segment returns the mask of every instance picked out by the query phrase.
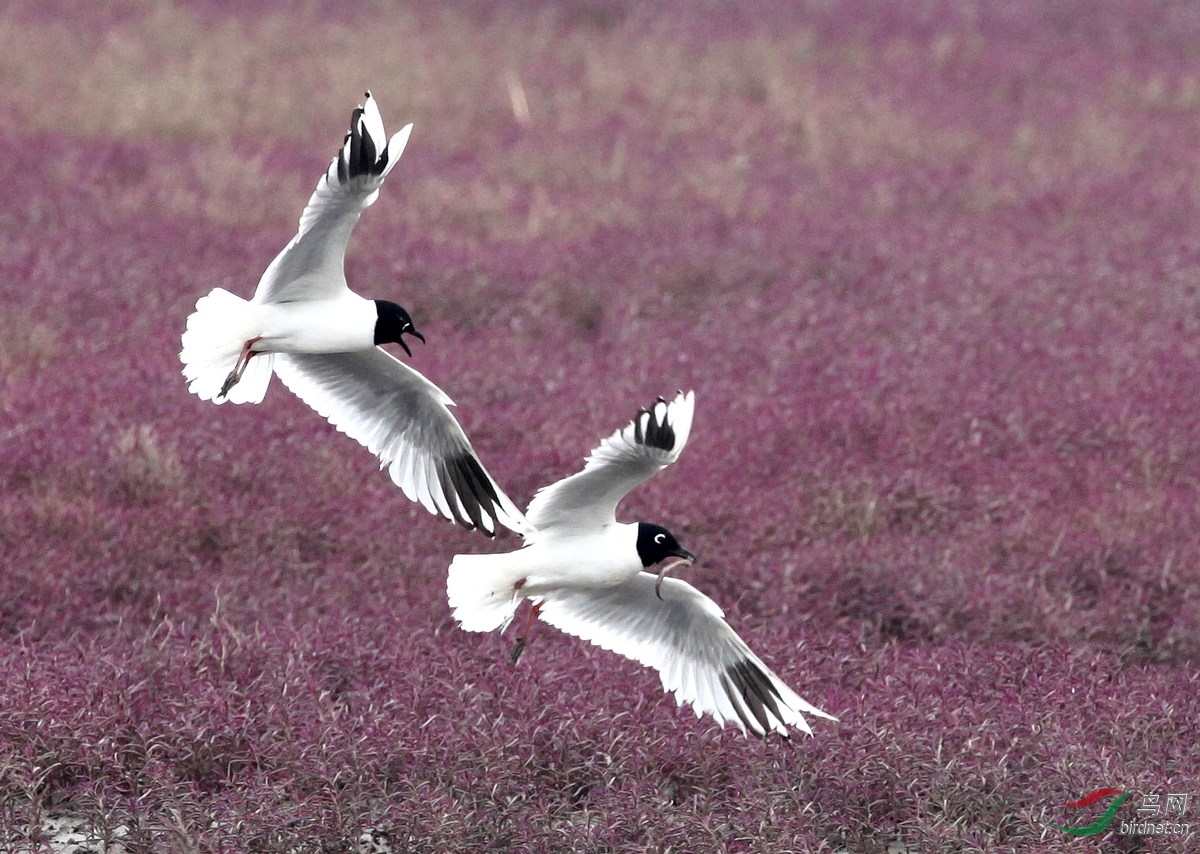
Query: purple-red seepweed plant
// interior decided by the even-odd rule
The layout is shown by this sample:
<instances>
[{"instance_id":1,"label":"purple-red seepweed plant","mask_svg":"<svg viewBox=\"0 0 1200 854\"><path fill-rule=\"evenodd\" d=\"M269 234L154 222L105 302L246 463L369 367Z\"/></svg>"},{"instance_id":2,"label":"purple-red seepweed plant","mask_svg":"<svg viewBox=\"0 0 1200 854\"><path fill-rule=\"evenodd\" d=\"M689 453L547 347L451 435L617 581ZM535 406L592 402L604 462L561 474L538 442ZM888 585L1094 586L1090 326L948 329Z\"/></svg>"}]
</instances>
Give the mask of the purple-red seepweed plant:
<instances>
[{"instance_id":1,"label":"purple-red seepweed plant","mask_svg":"<svg viewBox=\"0 0 1200 854\"><path fill-rule=\"evenodd\" d=\"M933 851L1082 850L1060 805L1098 787L1200 796L1200 576L1200 80L1192 56L1200 19L1178 3L933 2L917 9L855 4L518 3L498 7L329 5L299 17L217 1L195 4L14 5L0 28L0 188L0 838L8 848L37 850L47 814L79 814L135 851L347 851L368 827L399 851ZM369 85L390 124L417 123L406 155L353 235L346 268L358 292L403 303L430 341L410 361L450 394L480 456L516 501L578 468L587 451L656 395L696 389L696 425L681 461L628 498L622 515L665 523L701 556L688 578L719 602L745 640L798 692L841 718L791 742L749 740L676 708L651 672L544 627L514 669L506 641L457 631L444 601L445 568L454 554L491 546L409 504L364 452L276 385L260 407L210 406L187 394L176 357L183 320L199 296L218 284L245 296L286 239L343 130L348 109ZM1144 842L1111 831L1104 844L1133 852ZM1158 839L1153 850L1186 850L1187 840Z\"/></svg>"}]
</instances>

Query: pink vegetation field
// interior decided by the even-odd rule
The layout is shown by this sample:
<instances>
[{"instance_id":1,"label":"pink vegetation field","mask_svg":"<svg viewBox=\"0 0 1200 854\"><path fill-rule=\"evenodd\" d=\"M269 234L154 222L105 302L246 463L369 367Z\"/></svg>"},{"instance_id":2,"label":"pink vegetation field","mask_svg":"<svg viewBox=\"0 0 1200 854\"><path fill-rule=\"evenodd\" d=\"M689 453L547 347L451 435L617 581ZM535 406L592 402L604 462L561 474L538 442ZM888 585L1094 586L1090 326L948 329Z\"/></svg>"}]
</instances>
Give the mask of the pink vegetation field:
<instances>
[{"instance_id":1,"label":"pink vegetation field","mask_svg":"<svg viewBox=\"0 0 1200 854\"><path fill-rule=\"evenodd\" d=\"M1080 840L1053 827L1089 825L1106 806L1063 807L1102 786L1135 793L1116 818L1132 822L1146 795L1190 794L1181 820L1200 824L1200 263L1200 13L1188 3L735 3L307 4L304 14L260 11L250 3L129 3L9 5L0 19L0 605L0 841L13 850L47 850L46 817L68 814L88 823L102 851L350 852L366 831L394 851L784 852L1187 851L1196 839L1105 832ZM723 606L733 627L796 691L841 719L814 722L815 737L756 741L678 708L652 672L544 626L513 669L509 640L459 631L445 603L445 570L455 553L516 547L461 530L408 503L368 454L275 384L260 407L213 406L188 395L176 360L184 317L216 285L246 296L282 244L368 86L390 127L416 122L408 150L352 237L346 272L358 292L403 303L428 339L410 362L445 389L483 461L518 504L577 467L594 444L659 395L695 389L697 418L683 458L622 505L623 519L665 523L701 558L686 576Z\"/></svg>"}]
</instances>

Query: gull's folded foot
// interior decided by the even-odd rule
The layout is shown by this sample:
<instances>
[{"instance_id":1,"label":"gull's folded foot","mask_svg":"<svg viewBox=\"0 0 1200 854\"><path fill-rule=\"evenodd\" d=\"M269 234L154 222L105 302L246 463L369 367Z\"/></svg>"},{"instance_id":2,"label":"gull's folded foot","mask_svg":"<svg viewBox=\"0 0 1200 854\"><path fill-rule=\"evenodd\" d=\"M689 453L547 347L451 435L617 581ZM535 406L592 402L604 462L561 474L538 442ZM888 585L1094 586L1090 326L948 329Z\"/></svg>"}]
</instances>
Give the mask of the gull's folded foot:
<instances>
[{"instance_id":1,"label":"gull's folded foot","mask_svg":"<svg viewBox=\"0 0 1200 854\"><path fill-rule=\"evenodd\" d=\"M240 373L236 368L229 373L224 382L217 396L219 398L225 397L228 393L237 383L240 379Z\"/></svg>"},{"instance_id":2,"label":"gull's folded foot","mask_svg":"<svg viewBox=\"0 0 1200 854\"><path fill-rule=\"evenodd\" d=\"M510 666L516 666L522 653L526 646L526 638L522 636L517 639L510 656Z\"/></svg>"},{"instance_id":3,"label":"gull's folded foot","mask_svg":"<svg viewBox=\"0 0 1200 854\"><path fill-rule=\"evenodd\" d=\"M532 635L534 624L537 618L540 613L542 604L540 600L533 603L527 614L522 631L516 642L510 658L510 665L516 665L527 644L528 640Z\"/></svg>"},{"instance_id":4,"label":"gull's folded foot","mask_svg":"<svg viewBox=\"0 0 1200 854\"><path fill-rule=\"evenodd\" d=\"M218 398L225 397L228 393L240 380L251 358L256 354L252 349L253 345L262 340L262 336L258 336L245 342L234 368L226 378L219 393Z\"/></svg>"}]
</instances>

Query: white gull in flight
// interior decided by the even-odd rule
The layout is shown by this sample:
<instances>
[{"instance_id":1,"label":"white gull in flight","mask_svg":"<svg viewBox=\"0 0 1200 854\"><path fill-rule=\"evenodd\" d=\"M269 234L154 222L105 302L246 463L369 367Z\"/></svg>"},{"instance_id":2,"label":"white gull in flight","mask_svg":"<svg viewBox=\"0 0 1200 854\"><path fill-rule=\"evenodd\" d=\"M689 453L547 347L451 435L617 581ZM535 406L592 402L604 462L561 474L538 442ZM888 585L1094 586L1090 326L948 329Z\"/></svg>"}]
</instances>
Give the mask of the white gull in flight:
<instances>
[{"instance_id":1,"label":"white gull in flight","mask_svg":"<svg viewBox=\"0 0 1200 854\"><path fill-rule=\"evenodd\" d=\"M449 569L447 592L453 614L464 629L481 632L507 628L524 598L534 603L512 657L515 663L535 618L659 671L664 689L673 692L679 704L692 704L697 716L708 713L723 726L728 722L761 737L774 730L787 738L790 726L812 734L803 713L834 719L796 694L756 656L726 622L721 608L687 582L665 576L671 568L695 559L666 528L648 523L619 523L614 516L617 504L629 491L677 459L688 438L694 413L694 393L680 393L670 404L661 399L595 448L581 471L537 492L525 515L534 530L526 535L524 548L507 554L456 556ZM645 570L669 558L657 575Z\"/></svg>"},{"instance_id":2,"label":"white gull in flight","mask_svg":"<svg viewBox=\"0 0 1200 854\"><path fill-rule=\"evenodd\" d=\"M258 404L263 399L272 375L337 428L375 453L408 498L461 525L494 534L498 523L521 533L529 528L523 517L485 469L449 408L454 403L440 388L379 346L394 342L411 355L404 333L425 341L405 309L389 300L368 300L349 290L344 273L344 255L350 234L361 213L375 201L384 180L401 156L413 125L409 124L388 140L375 99L367 91L364 103L354 111L350 132L317 185L300 219L298 233L270 264L249 301L218 287L200 299L187 321L180 356L189 390L205 401Z\"/></svg>"}]
</instances>

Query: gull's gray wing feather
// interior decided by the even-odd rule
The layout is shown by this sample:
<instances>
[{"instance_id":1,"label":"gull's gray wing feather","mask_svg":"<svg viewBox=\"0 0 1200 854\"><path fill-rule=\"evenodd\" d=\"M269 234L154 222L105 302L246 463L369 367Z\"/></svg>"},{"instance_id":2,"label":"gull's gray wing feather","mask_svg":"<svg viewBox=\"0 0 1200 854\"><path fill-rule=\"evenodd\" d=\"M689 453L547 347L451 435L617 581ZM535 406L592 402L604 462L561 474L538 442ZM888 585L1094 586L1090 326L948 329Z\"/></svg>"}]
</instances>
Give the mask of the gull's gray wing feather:
<instances>
[{"instance_id":1,"label":"gull's gray wing feather","mask_svg":"<svg viewBox=\"0 0 1200 854\"><path fill-rule=\"evenodd\" d=\"M376 102L368 91L364 104L354 111L351 129L337 155L319 181L300 219L298 233L271 263L261 278L253 299L259 303L328 298L347 287L343 267L345 252L350 234L362 212L373 203L384 180L401 156L412 128L410 123L388 141Z\"/></svg>"},{"instance_id":2,"label":"gull's gray wing feather","mask_svg":"<svg viewBox=\"0 0 1200 854\"><path fill-rule=\"evenodd\" d=\"M589 456L582 471L540 489L529 504L526 515L530 523L540 531L553 528L591 530L614 522L617 505L626 494L677 459L687 441L694 415L694 392L679 393L670 404L660 398L649 410L642 410L632 422L603 441Z\"/></svg>"},{"instance_id":3,"label":"gull's gray wing feather","mask_svg":"<svg viewBox=\"0 0 1200 854\"><path fill-rule=\"evenodd\" d=\"M541 600L540 617L553 626L659 671L664 689L673 693L680 705L691 704L698 717L706 712L723 726L728 721L761 737L773 729L787 738L790 726L811 734L811 730L802 713L837 720L798 696L756 656L726 622L721 607L687 582L669 577L663 580L661 601L655 594L656 576L643 571L625 583L606 589L561 589Z\"/></svg>"},{"instance_id":4,"label":"gull's gray wing feather","mask_svg":"<svg viewBox=\"0 0 1200 854\"><path fill-rule=\"evenodd\" d=\"M492 536L498 523L522 534L530 529L527 521L479 461L464 431L448 408L454 404L435 384L379 347L364 351L328 354L275 354L275 373L290 390L338 429L374 452L409 499L419 502L430 511L471 529L479 528Z\"/></svg>"}]
</instances>

